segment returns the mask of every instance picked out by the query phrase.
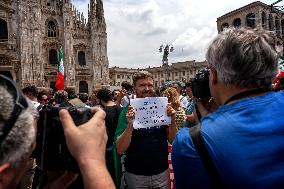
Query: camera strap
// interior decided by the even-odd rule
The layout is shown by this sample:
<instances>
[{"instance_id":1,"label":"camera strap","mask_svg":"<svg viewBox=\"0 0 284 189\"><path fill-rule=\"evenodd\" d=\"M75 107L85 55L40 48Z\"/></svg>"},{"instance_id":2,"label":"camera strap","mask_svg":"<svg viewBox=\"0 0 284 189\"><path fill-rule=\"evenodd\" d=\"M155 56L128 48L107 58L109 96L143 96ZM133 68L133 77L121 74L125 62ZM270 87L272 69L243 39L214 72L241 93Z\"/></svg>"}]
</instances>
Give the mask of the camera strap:
<instances>
[{"instance_id":1,"label":"camera strap","mask_svg":"<svg viewBox=\"0 0 284 189\"><path fill-rule=\"evenodd\" d=\"M190 135L195 148L207 172L211 182L212 186L212 188L220 189L225 188L221 178L217 169L205 145L204 139L202 138L200 130L201 128L200 124L190 128L189 131L189 135Z\"/></svg>"},{"instance_id":2,"label":"camera strap","mask_svg":"<svg viewBox=\"0 0 284 189\"><path fill-rule=\"evenodd\" d=\"M200 124L197 125L189 129L189 135L190 135L195 148L203 164L206 169L212 184L212 188L216 188L220 189L225 188L224 183L221 178L219 174L218 170L213 161L206 147L205 142L202 136L200 131L201 127ZM249 95L263 93L269 91L269 89L265 88L256 88L258 89L253 89L241 92L234 95L227 100L224 104L224 105L234 100L240 99L249 96Z\"/></svg>"},{"instance_id":3,"label":"camera strap","mask_svg":"<svg viewBox=\"0 0 284 189\"><path fill-rule=\"evenodd\" d=\"M240 99L246 97L250 96L250 95L262 93L269 91L269 89L265 88L254 88L256 89L252 89L238 93L234 95L227 100L226 101L223 105L225 105L232 101Z\"/></svg>"}]
</instances>

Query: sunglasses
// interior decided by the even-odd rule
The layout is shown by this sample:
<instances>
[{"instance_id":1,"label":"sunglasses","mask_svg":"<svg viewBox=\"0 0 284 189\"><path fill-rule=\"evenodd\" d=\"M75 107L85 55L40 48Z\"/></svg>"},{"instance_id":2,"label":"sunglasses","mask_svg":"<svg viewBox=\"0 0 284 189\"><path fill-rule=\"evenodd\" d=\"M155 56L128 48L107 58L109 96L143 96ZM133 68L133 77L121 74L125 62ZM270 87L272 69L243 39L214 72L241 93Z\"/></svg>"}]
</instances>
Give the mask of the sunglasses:
<instances>
[{"instance_id":1,"label":"sunglasses","mask_svg":"<svg viewBox=\"0 0 284 189\"><path fill-rule=\"evenodd\" d=\"M9 93L13 96L15 105L13 110L11 114L9 119L5 121L4 125L2 129L2 134L0 137L0 144L2 143L13 127L18 118L22 111L28 107L28 105L27 101L22 92L16 84L16 83L9 78L5 76L0 74L0 86L4 87Z\"/></svg>"}]
</instances>

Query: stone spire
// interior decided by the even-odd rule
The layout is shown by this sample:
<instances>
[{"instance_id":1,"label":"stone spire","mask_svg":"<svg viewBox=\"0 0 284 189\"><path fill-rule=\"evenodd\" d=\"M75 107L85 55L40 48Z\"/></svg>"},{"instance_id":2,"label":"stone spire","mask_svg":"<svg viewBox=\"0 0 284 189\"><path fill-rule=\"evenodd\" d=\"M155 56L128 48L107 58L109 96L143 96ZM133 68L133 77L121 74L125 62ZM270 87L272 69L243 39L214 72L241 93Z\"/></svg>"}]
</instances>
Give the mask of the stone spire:
<instances>
[{"instance_id":1,"label":"stone spire","mask_svg":"<svg viewBox=\"0 0 284 189\"><path fill-rule=\"evenodd\" d=\"M96 0L90 0L90 4L88 6L88 16L89 20L94 18L96 14Z\"/></svg>"},{"instance_id":2,"label":"stone spire","mask_svg":"<svg viewBox=\"0 0 284 189\"><path fill-rule=\"evenodd\" d=\"M102 0L97 0L96 7L96 17L98 20L102 20L104 17L104 13L103 4Z\"/></svg>"}]
</instances>

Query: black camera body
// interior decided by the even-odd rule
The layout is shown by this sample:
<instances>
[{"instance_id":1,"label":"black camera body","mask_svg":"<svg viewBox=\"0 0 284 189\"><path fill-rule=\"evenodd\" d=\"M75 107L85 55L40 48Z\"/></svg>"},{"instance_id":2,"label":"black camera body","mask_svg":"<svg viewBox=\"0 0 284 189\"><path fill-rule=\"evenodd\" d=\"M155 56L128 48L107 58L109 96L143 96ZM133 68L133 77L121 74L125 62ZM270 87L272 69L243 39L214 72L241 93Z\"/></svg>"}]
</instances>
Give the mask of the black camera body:
<instances>
[{"instance_id":1,"label":"black camera body","mask_svg":"<svg viewBox=\"0 0 284 189\"><path fill-rule=\"evenodd\" d=\"M36 148L33 154L42 170L51 171L59 171L66 170L75 172L79 172L79 168L77 163L68 150L66 142L62 125L59 118L59 111L63 108L48 106L44 106L40 112L39 111L40 116L38 121L37 142ZM63 107L68 110L76 126L80 125L87 122L92 116L91 109L87 108L81 108L69 107L67 108Z\"/></svg>"},{"instance_id":2,"label":"black camera body","mask_svg":"<svg viewBox=\"0 0 284 189\"><path fill-rule=\"evenodd\" d=\"M196 75L192 82L192 92L194 97L203 99L201 98L211 97L211 95L209 85L209 68L203 68L205 69L201 69Z\"/></svg>"}]
</instances>

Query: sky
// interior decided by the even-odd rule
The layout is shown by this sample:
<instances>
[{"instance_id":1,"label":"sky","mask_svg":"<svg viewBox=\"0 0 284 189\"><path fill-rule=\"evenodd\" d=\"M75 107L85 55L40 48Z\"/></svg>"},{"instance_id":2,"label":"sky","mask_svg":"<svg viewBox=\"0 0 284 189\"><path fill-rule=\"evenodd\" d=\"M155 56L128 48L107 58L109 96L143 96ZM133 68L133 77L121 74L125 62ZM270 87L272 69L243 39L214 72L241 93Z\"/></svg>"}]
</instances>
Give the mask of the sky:
<instances>
[{"instance_id":1,"label":"sky","mask_svg":"<svg viewBox=\"0 0 284 189\"><path fill-rule=\"evenodd\" d=\"M253 2L255 2L251 0L162 0L104 0L104 10L107 27L108 41L108 51L109 67L136 68L156 67L162 65L162 55L164 54L159 52L160 45L173 45L174 51L169 53L169 64L177 62L196 60L197 61L204 61L207 48L209 44L217 34L217 18L229 12ZM90 0L71 0L73 4L87 19L87 8ZM277 0L262 0L262 2L270 5Z\"/></svg>"}]
</instances>

